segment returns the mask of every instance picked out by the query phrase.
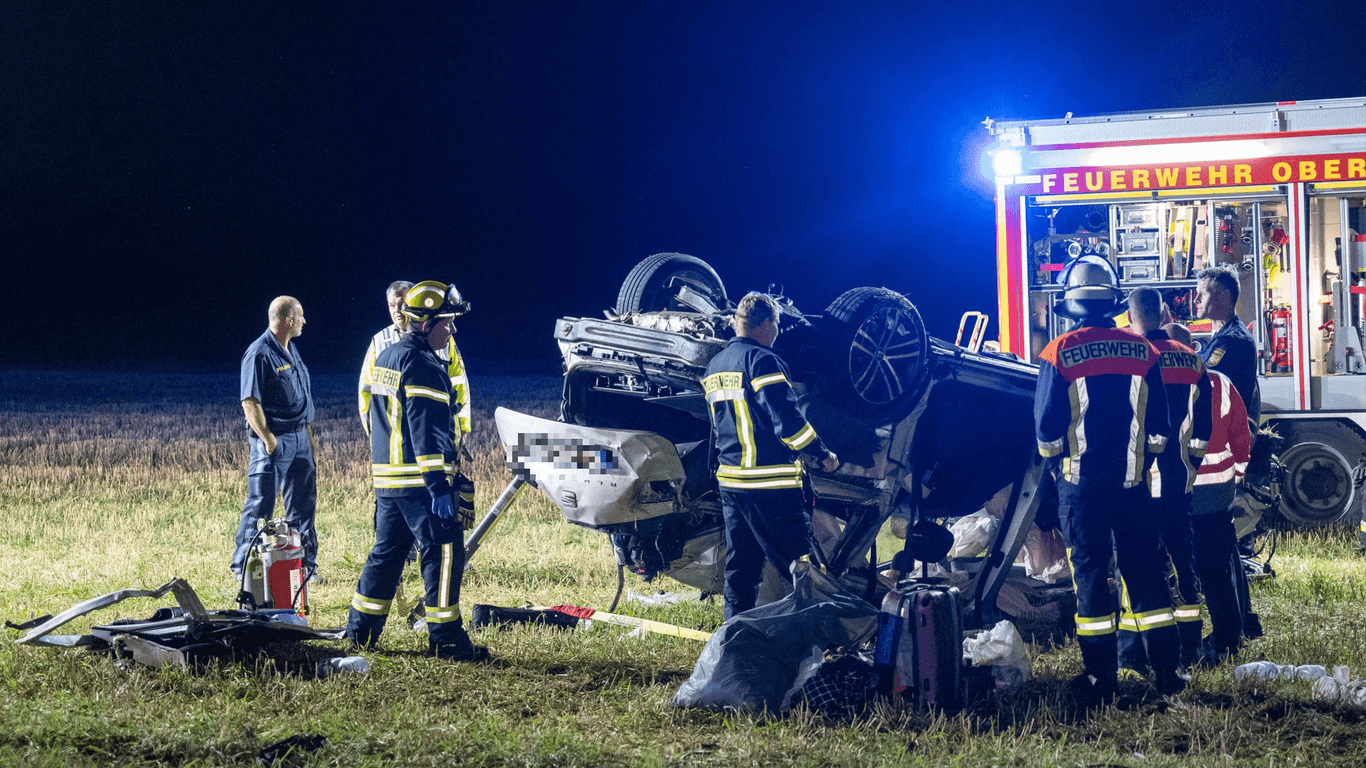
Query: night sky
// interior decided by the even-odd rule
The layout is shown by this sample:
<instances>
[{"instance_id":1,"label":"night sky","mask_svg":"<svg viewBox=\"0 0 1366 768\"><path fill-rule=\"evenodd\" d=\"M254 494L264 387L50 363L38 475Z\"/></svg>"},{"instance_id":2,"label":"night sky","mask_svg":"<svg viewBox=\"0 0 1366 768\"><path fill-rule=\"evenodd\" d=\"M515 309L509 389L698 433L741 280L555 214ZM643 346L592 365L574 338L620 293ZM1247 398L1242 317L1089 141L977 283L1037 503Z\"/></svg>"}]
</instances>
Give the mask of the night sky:
<instances>
[{"instance_id":1,"label":"night sky","mask_svg":"<svg viewBox=\"0 0 1366 768\"><path fill-rule=\"evenodd\" d=\"M560 2L430 3L444 12L386 3L11 3L0 24L0 291L0 364L235 369L242 350L265 328L265 306L278 293L299 297L309 320L299 346L315 371L357 369L369 336L387 323L381 291L392 279L454 280L474 306L458 337L467 358L555 361L550 325L557 316L601 315L633 263L652 253L677 250L707 259L734 296L780 282L799 307L815 313L847 287L879 284L901 291L920 307L932 334L951 337L962 310L995 311L993 218L981 154L988 141L982 120L1366 95L1361 52L1366 16L1359 4L1286 4L1097 3L1093 12L1013 2L1006 11L975 3Z\"/></svg>"}]
</instances>

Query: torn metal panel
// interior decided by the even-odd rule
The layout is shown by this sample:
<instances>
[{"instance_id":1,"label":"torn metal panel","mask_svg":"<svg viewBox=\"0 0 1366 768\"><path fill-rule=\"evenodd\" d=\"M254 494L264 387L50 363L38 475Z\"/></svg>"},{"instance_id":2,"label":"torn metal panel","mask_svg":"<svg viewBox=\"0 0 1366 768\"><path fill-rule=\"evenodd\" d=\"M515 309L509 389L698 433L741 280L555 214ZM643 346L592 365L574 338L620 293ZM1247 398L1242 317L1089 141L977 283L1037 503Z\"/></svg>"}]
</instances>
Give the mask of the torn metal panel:
<instances>
[{"instance_id":1,"label":"torn metal panel","mask_svg":"<svg viewBox=\"0 0 1366 768\"><path fill-rule=\"evenodd\" d=\"M200 660L256 650L271 644L316 640L340 640L345 630L321 630L288 620L293 614L252 613L238 610L211 611L206 609L190 585L182 579L174 579L153 590L120 590L82 602L55 616L43 617L12 626L31 630L15 644L65 648L80 647L112 652L117 656L150 666L176 666L186 668ZM161 597L173 592L180 606L159 608L149 619L122 619L94 627L86 635L52 635L53 631L78 618L135 597Z\"/></svg>"}]
</instances>

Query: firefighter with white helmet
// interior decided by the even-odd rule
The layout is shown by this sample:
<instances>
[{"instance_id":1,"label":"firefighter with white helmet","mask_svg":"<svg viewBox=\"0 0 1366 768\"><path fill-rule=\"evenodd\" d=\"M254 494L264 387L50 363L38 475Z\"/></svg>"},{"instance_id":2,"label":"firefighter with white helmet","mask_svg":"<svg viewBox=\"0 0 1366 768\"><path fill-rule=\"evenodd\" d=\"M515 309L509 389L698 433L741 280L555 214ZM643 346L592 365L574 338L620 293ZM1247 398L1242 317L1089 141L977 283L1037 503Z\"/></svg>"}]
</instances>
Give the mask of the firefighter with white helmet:
<instances>
[{"instance_id":1,"label":"firefighter with white helmet","mask_svg":"<svg viewBox=\"0 0 1366 768\"><path fill-rule=\"evenodd\" d=\"M464 565L463 530L472 523L472 499L457 499L453 482L459 462L452 409L457 406L445 366L436 355L454 333L453 320L470 308L454 286L428 280L414 285L405 296L402 311L408 322L402 339L378 355L371 374L370 430L372 451L372 476L377 500L376 541L363 570L350 609L346 636L359 646L374 647L384 627L409 549L416 539L425 587L425 604L430 653L439 657L472 662L488 657L487 648L473 645L464 629L459 608L459 594Z\"/></svg>"},{"instance_id":2,"label":"firefighter with white helmet","mask_svg":"<svg viewBox=\"0 0 1366 768\"><path fill-rule=\"evenodd\" d=\"M1179 643L1171 598L1157 560L1158 534L1147 518L1148 492L1145 475L1152 459L1165 449L1169 432L1167 403L1157 351L1141 337L1116 327L1112 319L1123 297L1113 268L1102 257L1084 256L1069 263L1061 276L1066 287L1060 312L1076 321L1074 328L1051 341L1042 352L1034 409L1039 452L1049 460L1057 481L1060 517L1078 601L1076 625L1085 671L1073 681L1073 691L1082 706L1096 706L1117 695L1117 601L1108 584L1112 553L1124 575L1135 618L1161 693L1176 693L1185 687L1178 673Z\"/></svg>"}]
</instances>

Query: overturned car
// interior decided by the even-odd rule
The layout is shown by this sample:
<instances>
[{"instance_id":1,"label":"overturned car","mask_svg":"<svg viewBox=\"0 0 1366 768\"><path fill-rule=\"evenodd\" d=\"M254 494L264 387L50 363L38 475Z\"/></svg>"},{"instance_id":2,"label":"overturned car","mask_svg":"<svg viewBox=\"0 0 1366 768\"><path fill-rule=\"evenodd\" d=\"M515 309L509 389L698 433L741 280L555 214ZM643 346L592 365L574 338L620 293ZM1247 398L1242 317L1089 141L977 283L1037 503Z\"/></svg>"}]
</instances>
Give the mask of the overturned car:
<instances>
[{"instance_id":1,"label":"overturned car","mask_svg":"<svg viewBox=\"0 0 1366 768\"><path fill-rule=\"evenodd\" d=\"M826 570L855 593L877 601L899 574L932 567L918 548L945 522L991 506L997 525L980 551L935 563L939 576L952 578L963 594L966 626L986 626L1000 618L996 600L1038 511L1043 465L1035 449L1032 408L1037 369L1008 355L981 351L979 338L965 347L930 337L913 303L886 288L862 287L840 294L819 314L805 312L770 288L781 309L781 333L775 346L789 365L801 409L843 464L833 473L807 468L814 500L813 522ZM548 420L500 408L495 417L515 480L466 545L470 554L520 482L534 484L562 510L568 521L612 536L618 565L648 580L664 575L705 591L720 591L724 558L721 505L711 468L709 411L700 381L710 360L733 335L734 305L717 273L706 262L686 254L662 253L644 259L626 276L615 307L603 318L563 318L554 329L565 368L561 419ZM895 557L880 563L875 540L885 526L909 532Z\"/></svg>"}]
</instances>

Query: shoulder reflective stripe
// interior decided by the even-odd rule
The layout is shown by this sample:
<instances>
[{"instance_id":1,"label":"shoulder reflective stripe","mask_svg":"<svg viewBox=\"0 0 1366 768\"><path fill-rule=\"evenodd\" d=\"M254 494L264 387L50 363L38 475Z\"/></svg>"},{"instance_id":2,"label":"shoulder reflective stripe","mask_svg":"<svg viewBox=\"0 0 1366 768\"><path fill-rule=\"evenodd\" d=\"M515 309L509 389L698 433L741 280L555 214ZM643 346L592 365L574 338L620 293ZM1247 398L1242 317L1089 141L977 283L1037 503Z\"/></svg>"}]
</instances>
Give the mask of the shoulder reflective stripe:
<instances>
[{"instance_id":1,"label":"shoulder reflective stripe","mask_svg":"<svg viewBox=\"0 0 1366 768\"><path fill-rule=\"evenodd\" d=\"M730 400L743 400L746 392L742 389L719 389L706 394L706 401L709 403L715 403Z\"/></svg>"},{"instance_id":2,"label":"shoulder reflective stripe","mask_svg":"<svg viewBox=\"0 0 1366 768\"><path fill-rule=\"evenodd\" d=\"M816 439L817 435L812 424L806 423L804 427L791 437L782 438L782 441L794 450L800 450L810 444Z\"/></svg>"},{"instance_id":3,"label":"shoulder reflective stripe","mask_svg":"<svg viewBox=\"0 0 1366 768\"><path fill-rule=\"evenodd\" d=\"M751 388L756 392L769 385L780 382L787 383L785 375L780 372L763 376L752 380L751 383Z\"/></svg>"},{"instance_id":4,"label":"shoulder reflective stripe","mask_svg":"<svg viewBox=\"0 0 1366 768\"><path fill-rule=\"evenodd\" d=\"M430 388L414 385L406 385L404 388L405 395L409 397L424 397L444 403L449 404L450 400L450 396L444 392Z\"/></svg>"},{"instance_id":5,"label":"shoulder reflective stripe","mask_svg":"<svg viewBox=\"0 0 1366 768\"><path fill-rule=\"evenodd\" d=\"M365 596L358 592L355 593L351 602L351 607L362 613L371 615L386 616L389 612L392 600L381 600Z\"/></svg>"}]
</instances>

